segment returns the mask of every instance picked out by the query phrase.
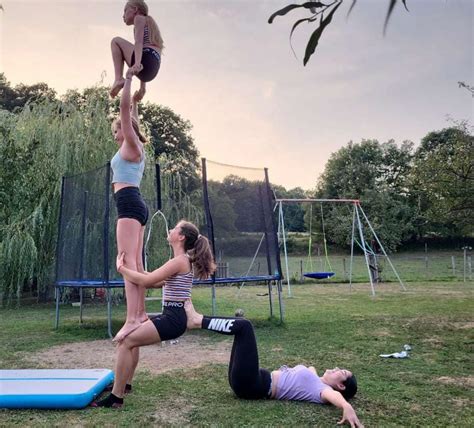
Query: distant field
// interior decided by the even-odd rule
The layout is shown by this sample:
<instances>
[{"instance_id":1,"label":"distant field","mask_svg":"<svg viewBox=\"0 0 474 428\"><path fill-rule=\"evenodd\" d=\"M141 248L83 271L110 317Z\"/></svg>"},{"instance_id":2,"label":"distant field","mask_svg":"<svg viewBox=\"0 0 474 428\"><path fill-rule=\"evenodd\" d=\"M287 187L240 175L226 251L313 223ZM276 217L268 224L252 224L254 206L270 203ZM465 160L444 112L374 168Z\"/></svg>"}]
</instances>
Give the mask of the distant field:
<instances>
[{"instance_id":1,"label":"distant field","mask_svg":"<svg viewBox=\"0 0 474 428\"><path fill-rule=\"evenodd\" d=\"M389 256L403 282L420 281L463 281L464 275L463 252L440 252L429 252L426 256L423 252L399 253ZM312 257L312 271L327 271L332 270L336 275L332 278L323 281L336 283L349 281L350 263L350 254L344 255L336 254L329 257L331 269L322 257ZM301 280L301 272L311 271L311 266L306 256L291 256L288 258L290 278L293 283ZM364 257L356 254L353 259L352 282L367 282L369 277ZM233 257L224 260L229 263L229 271L234 275L247 272L250 266L251 258L243 258ZM391 282L398 281L385 257L380 257L379 262L382 269L381 273L383 281ZM267 267L265 258L259 257L254 263L251 274L265 274ZM281 259L283 273L286 278L285 260L282 254ZM466 279L469 280L469 266L466 262ZM471 266L471 280L474 278ZM454 272L453 269L453 256L454 258Z\"/></svg>"}]
</instances>

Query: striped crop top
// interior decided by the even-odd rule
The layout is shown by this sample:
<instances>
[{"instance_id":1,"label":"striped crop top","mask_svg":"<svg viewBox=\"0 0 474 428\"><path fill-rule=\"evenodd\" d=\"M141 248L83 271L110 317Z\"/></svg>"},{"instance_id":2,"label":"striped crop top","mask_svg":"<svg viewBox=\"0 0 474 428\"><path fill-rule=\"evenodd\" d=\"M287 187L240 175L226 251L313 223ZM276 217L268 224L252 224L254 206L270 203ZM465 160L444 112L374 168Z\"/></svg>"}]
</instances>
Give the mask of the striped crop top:
<instances>
[{"instance_id":1,"label":"striped crop top","mask_svg":"<svg viewBox=\"0 0 474 428\"><path fill-rule=\"evenodd\" d=\"M167 279L163 288L163 301L180 301L188 299L191 297L191 292L193 277L193 271L191 270L190 272L182 274L176 274Z\"/></svg>"}]
</instances>

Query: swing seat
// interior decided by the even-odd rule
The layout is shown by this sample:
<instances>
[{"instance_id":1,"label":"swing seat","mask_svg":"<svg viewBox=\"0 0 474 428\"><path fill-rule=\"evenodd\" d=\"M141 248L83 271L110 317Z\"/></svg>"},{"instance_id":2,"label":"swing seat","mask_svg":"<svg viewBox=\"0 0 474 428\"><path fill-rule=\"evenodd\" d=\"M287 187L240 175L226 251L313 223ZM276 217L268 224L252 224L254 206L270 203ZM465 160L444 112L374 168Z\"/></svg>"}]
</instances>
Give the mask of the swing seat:
<instances>
[{"instance_id":1,"label":"swing seat","mask_svg":"<svg viewBox=\"0 0 474 428\"><path fill-rule=\"evenodd\" d=\"M302 274L306 277L316 279L324 279L329 278L335 275L335 272L306 272Z\"/></svg>"}]
</instances>

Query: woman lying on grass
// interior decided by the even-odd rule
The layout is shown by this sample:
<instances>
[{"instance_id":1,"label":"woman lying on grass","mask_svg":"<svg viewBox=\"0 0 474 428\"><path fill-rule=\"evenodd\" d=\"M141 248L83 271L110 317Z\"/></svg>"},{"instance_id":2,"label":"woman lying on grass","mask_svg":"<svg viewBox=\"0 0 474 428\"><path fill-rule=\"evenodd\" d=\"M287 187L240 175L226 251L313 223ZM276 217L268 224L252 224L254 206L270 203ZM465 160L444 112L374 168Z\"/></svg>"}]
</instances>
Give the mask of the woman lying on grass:
<instances>
[{"instance_id":1,"label":"woman lying on grass","mask_svg":"<svg viewBox=\"0 0 474 428\"><path fill-rule=\"evenodd\" d=\"M244 318L228 318L203 316L195 311L192 303L189 299L184 306L186 312L188 329L205 329L222 334L235 336L230 358L228 376L230 386L237 397L245 399L270 399L308 401L320 404L330 403L342 409L343 413L342 418L337 424L349 423L352 428L363 427L354 410L347 400L351 399L357 391L357 382L355 377L349 370L336 368L325 371L321 378L317 374L315 368L301 365L291 368L284 366L271 372L259 367L259 363L257 345L252 324Z\"/></svg>"}]
</instances>

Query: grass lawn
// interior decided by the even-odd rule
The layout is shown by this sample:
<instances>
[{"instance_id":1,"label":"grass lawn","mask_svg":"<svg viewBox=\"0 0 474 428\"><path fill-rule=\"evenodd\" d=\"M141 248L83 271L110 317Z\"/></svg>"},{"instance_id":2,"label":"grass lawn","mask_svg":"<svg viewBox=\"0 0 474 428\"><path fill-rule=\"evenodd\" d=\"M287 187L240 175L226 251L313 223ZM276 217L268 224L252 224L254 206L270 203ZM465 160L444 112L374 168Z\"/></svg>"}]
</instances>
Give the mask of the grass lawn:
<instances>
[{"instance_id":1,"label":"grass lawn","mask_svg":"<svg viewBox=\"0 0 474 428\"><path fill-rule=\"evenodd\" d=\"M408 292L400 292L397 283L378 287L376 298L371 298L368 284L358 284L350 294L347 284L306 284L293 286L293 298L285 298L286 319L284 326L268 318L268 296L264 296L266 288L246 286L238 293L235 287L218 288L217 293L219 315L232 315L236 308L242 308L255 325L262 366L272 369L281 365L312 364L320 371L337 366L351 369L357 376L360 390L352 403L365 426L452 426L461 427L474 426L474 377L473 373L474 323L473 283L416 282L408 284ZM90 409L70 411L0 410L1 425L46 426L87 425L123 426L174 425L223 426L334 426L341 416L338 409L306 403L267 401L245 401L234 398L227 383L225 364L216 364L210 359L202 369L181 368L161 375L140 371L135 381L133 394L127 397L125 406L122 410ZM53 330L54 304L0 310L0 354L1 368L26 368L24 357L54 345L106 338L105 306L86 305L84 325L78 325L78 309L64 304L60 329ZM193 291L194 306L201 311L210 312L210 290L199 288ZM406 342L413 347L410 360L380 359L379 354L400 351ZM216 341L231 341L230 337L204 332L185 333L209 337ZM114 329L120 328L124 307L114 307ZM157 347L156 358L160 359L160 351Z\"/></svg>"}]
</instances>

